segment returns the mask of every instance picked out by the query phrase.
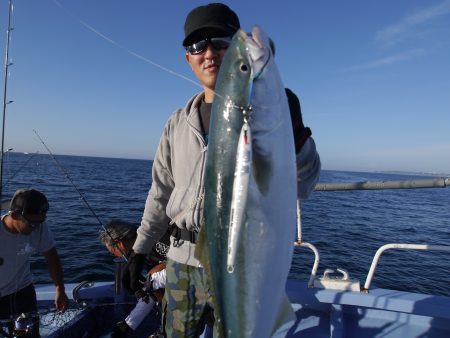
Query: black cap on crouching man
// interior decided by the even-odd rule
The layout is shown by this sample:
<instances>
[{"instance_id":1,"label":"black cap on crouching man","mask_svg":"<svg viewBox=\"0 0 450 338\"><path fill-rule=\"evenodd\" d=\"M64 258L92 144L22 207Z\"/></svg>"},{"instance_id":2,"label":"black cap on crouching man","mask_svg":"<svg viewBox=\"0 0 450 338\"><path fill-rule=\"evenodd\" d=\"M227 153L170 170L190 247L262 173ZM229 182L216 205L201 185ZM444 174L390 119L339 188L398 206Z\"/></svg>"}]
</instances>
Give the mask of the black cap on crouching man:
<instances>
[{"instance_id":1,"label":"black cap on crouching man","mask_svg":"<svg viewBox=\"0 0 450 338\"><path fill-rule=\"evenodd\" d=\"M227 6L221 3L212 3L207 5L196 7L188 14L184 27L185 35L183 42L184 47L196 42L195 39L198 32L204 29L215 29L224 36L233 35L240 27L239 19L235 12L233 11Z\"/></svg>"},{"instance_id":2,"label":"black cap on crouching man","mask_svg":"<svg viewBox=\"0 0 450 338\"><path fill-rule=\"evenodd\" d=\"M11 201L10 210L18 212L24 214L45 214L49 208L49 204L47 199L44 194L36 190L24 188L25 189L20 189L15 192Z\"/></svg>"}]
</instances>

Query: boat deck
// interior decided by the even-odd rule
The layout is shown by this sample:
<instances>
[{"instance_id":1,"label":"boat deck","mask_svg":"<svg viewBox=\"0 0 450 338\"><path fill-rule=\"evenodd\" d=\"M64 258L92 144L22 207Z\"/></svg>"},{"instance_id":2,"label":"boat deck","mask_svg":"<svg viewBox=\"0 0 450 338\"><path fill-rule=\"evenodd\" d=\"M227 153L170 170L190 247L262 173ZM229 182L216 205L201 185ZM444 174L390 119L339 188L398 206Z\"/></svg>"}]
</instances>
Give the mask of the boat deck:
<instances>
[{"instance_id":1,"label":"boat deck","mask_svg":"<svg viewBox=\"0 0 450 338\"><path fill-rule=\"evenodd\" d=\"M294 280L289 280L287 286L287 292L296 312L297 321L290 331L288 337L403 337L450 337L450 297L434 296L382 289L373 289L368 293L319 289L312 289L307 287L306 283Z\"/></svg>"},{"instance_id":2,"label":"boat deck","mask_svg":"<svg viewBox=\"0 0 450 338\"><path fill-rule=\"evenodd\" d=\"M296 321L289 331L287 337L381 337L385 338L433 337L450 337L450 297L425 295L385 289L371 289L369 293L324 289L308 288L306 281L288 280L286 289L296 314ZM51 323L51 318L41 317L41 333L43 337L74 337L106 335L117 321L122 320L133 307L133 299L123 295L115 296L113 282L93 284L79 289L75 294L84 305L77 304L71 314L66 316L65 323ZM131 337L141 337L156 330L160 319L158 312L152 311L145 322ZM53 287L48 285L36 285L39 304L44 308L52 307ZM69 294L77 285L68 283L67 288ZM47 314L58 318L54 314Z\"/></svg>"}]
</instances>

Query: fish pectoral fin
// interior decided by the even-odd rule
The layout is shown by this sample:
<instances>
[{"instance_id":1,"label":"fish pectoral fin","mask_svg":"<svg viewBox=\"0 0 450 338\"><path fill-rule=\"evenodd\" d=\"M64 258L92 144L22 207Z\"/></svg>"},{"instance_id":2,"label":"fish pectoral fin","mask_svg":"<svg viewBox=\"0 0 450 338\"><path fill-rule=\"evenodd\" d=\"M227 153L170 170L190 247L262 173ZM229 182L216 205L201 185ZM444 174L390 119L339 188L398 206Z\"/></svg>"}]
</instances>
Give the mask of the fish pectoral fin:
<instances>
[{"instance_id":1,"label":"fish pectoral fin","mask_svg":"<svg viewBox=\"0 0 450 338\"><path fill-rule=\"evenodd\" d=\"M277 318L275 322L274 326L272 330L272 337L279 337L277 336L284 337L287 331L292 325L296 318L291 304L286 294L284 296L281 302ZM292 324L288 323L292 322Z\"/></svg>"}]
</instances>

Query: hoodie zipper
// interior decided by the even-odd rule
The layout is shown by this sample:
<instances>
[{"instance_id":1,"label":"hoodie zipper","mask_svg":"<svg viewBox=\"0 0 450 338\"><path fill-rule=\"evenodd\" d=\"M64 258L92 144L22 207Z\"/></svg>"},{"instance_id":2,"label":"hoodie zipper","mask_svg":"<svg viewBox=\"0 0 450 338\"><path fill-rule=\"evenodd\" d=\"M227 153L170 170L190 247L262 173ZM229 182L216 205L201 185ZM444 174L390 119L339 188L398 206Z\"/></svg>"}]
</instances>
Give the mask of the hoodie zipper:
<instances>
[{"instance_id":1,"label":"hoodie zipper","mask_svg":"<svg viewBox=\"0 0 450 338\"><path fill-rule=\"evenodd\" d=\"M207 145L204 138L190 122L188 117L187 119L187 123L197 137L200 142L202 147L201 152L201 160L199 178L199 189L196 191L195 198L196 203L192 213L192 219L191 219L194 229L191 229L198 232L200 229L200 222L201 216L199 210L203 199L204 181L204 173L206 157L207 149Z\"/></svg>"}]
</instances>

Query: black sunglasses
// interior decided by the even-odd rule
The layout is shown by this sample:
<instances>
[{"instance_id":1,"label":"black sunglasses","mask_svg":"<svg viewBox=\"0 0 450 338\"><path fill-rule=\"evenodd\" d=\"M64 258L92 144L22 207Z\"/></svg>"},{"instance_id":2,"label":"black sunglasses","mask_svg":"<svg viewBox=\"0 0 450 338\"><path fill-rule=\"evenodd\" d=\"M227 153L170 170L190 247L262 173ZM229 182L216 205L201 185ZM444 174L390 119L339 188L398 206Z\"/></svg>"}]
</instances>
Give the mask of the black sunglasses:
<instances>
[{"instance_id":1,"label":"black sunglasses","mask_svg":"<svg viewBox=\"0 0 450 338\"><path fill-rule=\"evenodd\" d=\"M208 38L204 39L186 47L186 51L191 55L195 55L203 53L207 49L208 45L210 45L215 49L217 50L224 49L228 48L231 43L232 38L230 37L219 37L215 38Z\"/></svg>"},{"instance_id":2,"label":"black sunglasses","mask_svg":"<svg viewBox=\"0 0 450 338\"><path fill-rule=\"evenodd\" d=\"M26 222L28 226L32 229L33 229L39 226L45 221L46 217L45 217L40 221L32 221L28 219L25 215L25 214L22 213L21 216Z\"/></svg>"}]
</instances>

